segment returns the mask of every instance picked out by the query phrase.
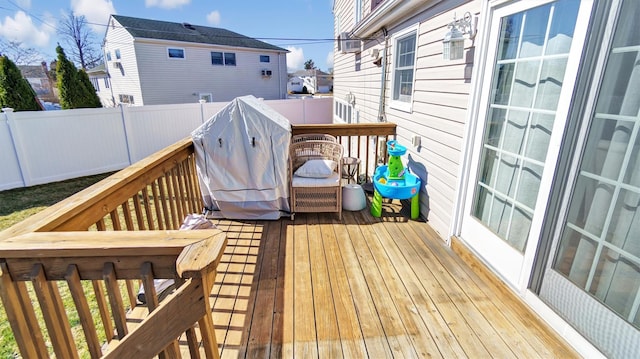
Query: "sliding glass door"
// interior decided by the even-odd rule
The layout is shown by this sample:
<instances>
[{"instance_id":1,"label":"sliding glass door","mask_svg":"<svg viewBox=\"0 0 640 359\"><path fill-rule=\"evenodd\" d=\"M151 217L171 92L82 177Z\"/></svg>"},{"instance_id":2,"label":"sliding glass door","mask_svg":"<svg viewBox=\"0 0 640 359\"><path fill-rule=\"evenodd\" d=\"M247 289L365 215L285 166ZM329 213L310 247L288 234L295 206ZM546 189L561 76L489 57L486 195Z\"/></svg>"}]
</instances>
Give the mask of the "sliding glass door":
<instances>
[{"instance_id":1,"label":"sliding glass door","mask_svg":"<svg viewBox=\"0 0 640 359\"><path fill-rule=\"evenodd\" d=\"M477 170L470 176L476 180L469 182L467 193L474 194L467 198L461 232L462 239L509 283L519 289L524 289L530 271L548 196L558 151L557 143L562 136L578 68L588 18L578 14L588 14L591 5L590 1L559 0L555 1L521 1L491 11L491 26L485 74L492 74L481 92L477 131L483 136L477 136L471 167Z\"/></svg>"},{"instance_id":2,"label":"sliding glass door","mask_svg":"<svg viewBox=\"0 0 640 359\"><path fill-rule=\"evenodd\" d=\"M614 1L611 15L617 22L603 42L601 64L592 75L590 109L581 122L582 136L580 149L576 150L572 166L577 167L568 180L569 186L564 197L565 205L558 224L550 258L543 278L540 296L546 301L609 357L637 357L640 353L640 34L635 19L640 19L640 3L634 0Z\"/></svg>"}]
</instances>

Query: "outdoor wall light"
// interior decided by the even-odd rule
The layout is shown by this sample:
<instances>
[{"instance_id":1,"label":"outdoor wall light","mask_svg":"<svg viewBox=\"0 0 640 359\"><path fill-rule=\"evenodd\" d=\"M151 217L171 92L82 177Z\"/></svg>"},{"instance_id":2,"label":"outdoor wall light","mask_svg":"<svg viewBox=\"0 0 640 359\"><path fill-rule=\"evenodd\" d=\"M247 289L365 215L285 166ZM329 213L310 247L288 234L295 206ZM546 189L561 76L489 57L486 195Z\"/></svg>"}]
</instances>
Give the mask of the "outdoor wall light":
<instances>
[{"instance_id":1,"label":"outdoor wall light","mask_svg":"<svg viewBox=\"0 0 640 359\"><path fill-rule=\"evenodd\" d=\"M476 32L476 27L475 25L476 19L470 12L466 12L461 20L456 18L454 13L454 21L447 25L450 30L446 34L443 39L443 58L446 60L455 60L463 58L464 46L464 42L465 38L474 39Z\"/></svg>"}]
</instances>

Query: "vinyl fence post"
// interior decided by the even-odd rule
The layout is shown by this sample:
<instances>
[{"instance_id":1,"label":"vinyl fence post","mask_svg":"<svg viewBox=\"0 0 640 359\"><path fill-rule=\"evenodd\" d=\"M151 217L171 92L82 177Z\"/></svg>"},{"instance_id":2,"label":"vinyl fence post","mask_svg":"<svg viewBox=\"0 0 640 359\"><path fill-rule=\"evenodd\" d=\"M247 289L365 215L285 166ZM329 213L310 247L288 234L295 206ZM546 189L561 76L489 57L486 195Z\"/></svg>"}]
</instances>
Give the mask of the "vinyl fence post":
<instances>
[{"instance_id":1,"label":"vinyl fence post","mask_svg":"<svg viewBox=\"0 0 640 359\"><path fill-rule=\"evenodd\" d=\"M122 122L125 140L125 141L127 148L127 152L129 165L133 164L132 159L130 146L127 128L126 121L124 113L124 108L123 104L119 104Z\"/></svg>"},{"instance_id":2,"label":"vinyl fence post","mask_svg":"<svg viewBox=\"0 0 640 359\"><path fill-rule=\"evenodd\" d=\"M23 187L26 187L27 185L24 174L23 163L20 156L18 151L13 133L12 126L13 120L12 118L14 110L13 108L2 108L3 113L6 119L9 135L14 154L17 161L20 174L20 178L23 184Z\"/></svg>"}]
</instances>

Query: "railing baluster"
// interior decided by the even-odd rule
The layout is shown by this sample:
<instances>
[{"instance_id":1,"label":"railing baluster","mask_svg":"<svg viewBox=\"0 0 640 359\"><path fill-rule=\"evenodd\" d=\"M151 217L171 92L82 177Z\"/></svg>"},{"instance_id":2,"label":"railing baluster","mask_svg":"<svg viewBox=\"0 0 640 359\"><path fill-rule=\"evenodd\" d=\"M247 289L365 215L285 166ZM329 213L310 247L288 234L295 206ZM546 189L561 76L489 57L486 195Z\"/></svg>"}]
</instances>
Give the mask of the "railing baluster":
<instances>
[{"instance_id":1,"label":"railing baluster","mask_svg":"<svg viewBox=\"0 0 640 359\"><path fill-rule=\"evenodd\" d=\"M179 208L181 208L182 213L181 217L180 222L182 222L187 214L191 212L187 203L188 199L188 194L187 194L184 182L184 172L180 169L182 168L181 164L177 164L179 165L174 169L175 173L175 179L178 185L179 196L178 199Z\"/></svg>"},{"instance_id":2,"label":"railing baluster","mask_svg":"<svg viewBox=\"0 0 640 359\"><path fill-rule=\"evenodd\" d=\"M152 186L153 204L155 208L156 214L156 218L158 225L158 229L162 230L166 228L163 220L162 207L166 205L163 199L160 198L160 193L159 186L160 178L159 178L152 182Z\"/></svg>"},{"instance_id":3,"label":"railing baluster","mask_svg":"<svg viewBox=\"0 0 640 359\"><path fill-rule=\"evenodd\" d=\"M135 230L130 206L128 201L125 201L121 206L123 213L127 230L131 231Z\"/></svg>"},{"instance_id":4,"label":"railing baluster","mask_svg":"<svg viewBox=\"0 0 640 359\"><path fill-rule=\"evenodd\" d=\"M105 292L100 282L101 281L93 280L92 283L97 304L98 304L98 308L107 341L110 342L113 338L114 333L114 329L112 321L110 316L105 298Z\"/></svg>"},{"instance_id":5,"label":"railing baluster","mask_svg":"<svg viewBox=\"0 0 640 359\"><path fill-rule=\"evenodd\" d=\"M136 291L134 289L134 281L132 280L125 280L125 286L126 286L129 303L131 309L135 308L137 305Z\"/></svg>"},{"instance_id":6,"label":"railing baluster","mask_svg":"<svg viewBox=\"0 0 640 359\"><path fill-rule=\"evenodd\" d=\"M14 282L9 273L6 262L0 262L0 294L8 320L13 330L14 336L23 357L30 358L47 358L48 354L41 331L35 316L35 312L24 282Z\"/></svg>"},{"instance_id":7,"label":"railing baluster","mask_svg":"<svg viewBox=\"0 0 640 359\"><path fill-rule=\"evenodd\" d=\"M195 199L195 193L191 179L191 175L189 163L189 158L181 164L182 170L184 176L184 180L187 190L187 198L186 203L189 208L189 213L200 213L200 210L197 209Z\"/></svg>"},{"instance_id":8,"label":"railing baluster","mask_svg":"<svg viewBox=\"0 0 640 359\"><path fill-rule=\"evenodd\" d=\"M170 176L172 181L174 196L174 201L176 205L177 217L177 224L175 229L179 229L180 225L184 219L186 214L186 211L184 207L183 198L184 195L181 189L179 178L179 173L178 168L171 169Z\"/></svg>"},{"instance_id":9,"label":"railing baluster","mask_svg":"<svg viewBox=\"0 0 640 359\"><path fill-rule=\"evenodd\" d=\"M153 312L159 305L158 298L154 282L154 276L151 262L146 262L142 265L141 272L141 277L144 287L146 301L149 313ZM180 357L179 344L176 340L169 345L159 356L160 359Z\"/></svg>"},{"instance_id":10,"label":"railing baluster","mask_svg":"<svg viewBox=\"0 0 640 359\"><path fill-rule=\"evenodd\" d=\"M202 213L203 209L203 200L201 194L195 161L195 157L192 155L188 163L189 175L190 180L194 191L194 196L193 200L194 200L195 209L194 213Z\"/></svg>"},{"instance_id":11,"label":"railing baluster","mask_svg":"<svg viewBox=\"0 0 640 359\"><path fill-rule=\"evenodd\" d=\"M83 329L89 352L92 358L98 358L102 356L102 352L96 329L82 285L77 267L74 263L68 266L68 268L65 277L75 304L75 308L78 314Z\"/></svg>"},{"instance_id":12,"label":"railing baluster","mask_svg":"<svg viewBox=\"0 0 640 359\"><path fill-rule=\"evenodd\" d=\"M148 192L148 186L146 186L140 191L142 191L143 197L143 201L146 217L149 230L155 230L155 228L154 219L152 214L151 203Z\"/></svg>"},{"instance_id":13,"label":"railing baluster","mask_svg":"<svg viewBox=\"0 0 640 359\"><path fill-rule=\"evenodd\" d=\"M138 228L138 230L145 230L146 228L144 219L141 208L140 201L139 196L140 198L140 193L138 192L132 197L132 201L134 205L134 209L136 217L136 221Z\"/></svg>"},{"instance_id":14,"label":"railing baluster","mask_svg":"<svg viewBox=\"0 0 640 359\"><path fill-rule=\"evenodd\" d=\"M112 224L112 228L117 231L122 230L122 228L119 215L116 207L115 209L110 212L110 216Z\"/></svg>"},{"instance_id":15,"label":"railing baluster","mask_svg":"<svg viewBox=\"0 0 640 359\"><path fill-rule=\"evenodd\" d=\"M204 299L205 306L207 309L206 313L199 321L199 326L201 333L204 350L207 358L219 359L220 357L214 329L214 325L211 314L211 307L208 294ZM215 271L202 277L203 287L208 288L211 292L215 279Z\"/></svg>"},{"instance_id":16,"label":"railing baluster","mask_svg":"<svg viewBox=\"0 0 640 359\"><path fill-rule=\"evenodd\" d=\"M38 299L56 357L61 358L78 358L77 349L72 335L70 326L58 288L57 283L52 281L47 281L42 264L38 263L33 266L30 276Z\"/></svg>"},{"instance_id":17,"label":"railing baluster","mask_svg":"<svg viewBox=\"0 0 640 359\"><path fill-rule=\"evenodd\" d=\"M172 229L172 223L170 213L167 204L168 198L165 190L166 184L163 179L165 178L161 176L158 180L158 185L160 193L160 200L162 207L164 215L164 223L166 229Z\"/></svg>"},{"instance_id":18,"label":"railing baluster","mask_svg":"<svg viewBox=\"0 0 640 359\"><path fill-rule=\"evenodd\" d=\"M126 316L121 293L115 273L115 269L113 263L104 263L103 278L106 286L110 304L112 310L112 314L117 332L117 338L122 339L128 332L126 321Z\"/></svg>"},{"instance_id":19,"label":"railing baluster","mask_svg":"<svg viewBox=\"0 0 640 359\"><path fill-rule=\"evenodd\" d=\"M98 231L104 231L106 230L106 226L105 223L104 218L100 218L95 224Z\"/></svg>"},{"instance_id":20,"label":"railing baluster","mask_svg":"<svg viewBox=\"0 0 640 359\"><path fill-rule=\"evenodd\" d=\"M172 221L172 229L178 229L180 221L178 219L178 214L176 206L176 202L175 198L174 189L172 178L172 171L166 172L164 177L167 193L167 200L169 204Z\"/></svg>"}]
</instances>

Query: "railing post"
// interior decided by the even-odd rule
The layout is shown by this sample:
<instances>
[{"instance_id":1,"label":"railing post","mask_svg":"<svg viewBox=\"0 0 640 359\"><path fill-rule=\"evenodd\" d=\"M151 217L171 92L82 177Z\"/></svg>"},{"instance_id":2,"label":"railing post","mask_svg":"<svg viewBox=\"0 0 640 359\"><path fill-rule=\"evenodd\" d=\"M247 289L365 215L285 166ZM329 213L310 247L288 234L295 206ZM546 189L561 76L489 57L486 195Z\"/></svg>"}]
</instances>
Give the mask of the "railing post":
<instances>
[{"instance_id":1,"label":"railing post","mask_svg":"<svg viewBox=\"0 0 640 359\"><path fill-rule=\"evenodd\" d=\"M49 358L48 354L41 331L36 318L33 306L26 289L24 283L13 281L7 267L6 262L0 262L0 295L7 317L12 329L17 344L23 357L28 358Z\"/></svg>"}]
</instances>

